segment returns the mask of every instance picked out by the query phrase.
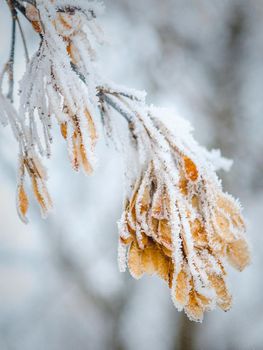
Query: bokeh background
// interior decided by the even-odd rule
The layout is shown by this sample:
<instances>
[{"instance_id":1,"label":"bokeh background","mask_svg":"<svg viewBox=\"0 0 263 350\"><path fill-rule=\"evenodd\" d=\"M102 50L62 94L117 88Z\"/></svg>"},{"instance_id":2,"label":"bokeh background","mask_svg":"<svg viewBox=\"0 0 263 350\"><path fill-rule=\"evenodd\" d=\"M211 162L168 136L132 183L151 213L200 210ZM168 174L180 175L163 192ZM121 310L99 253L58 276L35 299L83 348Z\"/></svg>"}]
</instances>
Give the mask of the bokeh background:
<instances>
[{"instance_id":1,"label":"bokeh background","mask_svg":"<svg viewBox=\"0 0 263 350\"><path fill-rule=\"evenodd\" d=\"M71 170L63 140L59 139L54 143L52 160L48 162L50 179L49 186L56 207L47 220L42 220L36 207L32 205L30 211L30 223L24 226L16 215L15 200L17 145L8 128L0 130L0 350L104 350L133 350L256 349L263 349L263 280L262 276L263 262L262 230L263 210L263 132L263 0L146 0L142 1L120 0L107 0L105 15L100 19L108 43L101 49L101 66L106 75L119 83L148 91L148 102L161 106L173 106L184 117L191 120L195 128L195 137L209 148L220 148L225 156L233 159L234 163L230 172L222 175L225 189L241 199L248 224L248 236L253 248L252 264L241 274L230 269L229 281L234 297L233 308L227 313L217 310L207 314L202 324L192 323L174 308L166 285L156 277L144 277L136 282L128 273L120 274L117 265L117 221L122 211L123 171L122 156L111 146L106 146L103 136L96 150L99 160L97 171L90 178ZM8 60L11 22L5 1L0 2L0 65ZM16 48L16 78L20 77L24 69L22 46L18 44ZM26 22L22 20L32 53L37 46L38 39Z\"/></svg>"}]
</instances>

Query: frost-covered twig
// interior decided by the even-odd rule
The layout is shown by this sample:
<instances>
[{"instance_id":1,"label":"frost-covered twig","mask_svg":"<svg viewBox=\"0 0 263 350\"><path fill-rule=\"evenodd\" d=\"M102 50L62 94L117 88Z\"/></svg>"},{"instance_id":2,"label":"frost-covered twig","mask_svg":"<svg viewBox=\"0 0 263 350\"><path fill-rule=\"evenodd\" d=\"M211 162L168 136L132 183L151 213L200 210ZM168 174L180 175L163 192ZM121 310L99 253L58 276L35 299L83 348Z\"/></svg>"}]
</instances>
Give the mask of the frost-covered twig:
<instances>
[{"instance_id":1,"label":"frost-covered twig","mask_svg":"<svg viewBox=\"0 0 263 350\"><path fill-rule=\"evenodd\" d=\"M222 185L215 172L220 167L227 168L231 163L214 151L208 152L193 139L191 125L170 110L148 106L145 100L145 93L114 84L106 80L97 70L97 48L101 40L96 18L101 13L101 3L95 1L51 0L21 1L15 0L11 3L31 22L33 28L41 37L39 49L31 59L20 85L20 104L18 114L2 92L0 96L4 107L1 119L3 124L9 123L19 144L18 212L25 221L28 205L28 201L24 186L25 171L30 176L34 194L45 216L52 204L45 185L46 174L40 162L40 157L51 157L52 132L54 121L56 121L66 142L72 167L76 170L82 168L87 175L92 172L96 162L94 153L101 116L107 135L117 142L121 137L115 135L116 116L122 116L128 123L128 137L122 142L127 161L125 206L119 225L119 264L122 271L127 267L135 278L140 278L144 273L157 274L168 283L175 306L180 310L184 310L191 320L202 321L204 311L213 309L217 305L227 311L231 304L231 297L226 284L225 260L241 271L249 262L249 249L244 235L245 227L239 203L228 194L223 192Z\"/></svg>"},{"instance_id":2,"label":"frost-covered twig","mask_svg":"<svg viewBox=\"0 0 263 350\"><path fill-rule=\"evenodd\" d=\"M22 15L23 14L26 18L26 13L25 6L18 0L12 0L13 4L14 4L16 9L20 11Z\"/></svg>"},{"instance_id":3,"label":"frost-covered twig","mask_svg":"<svg viewBox=\"0 0 263 350\"><path fill-rule=\"evenodd\" d=\"M16 26L17 16L15 7L11 0L7 0L8 6L9 6L12 19L11 43L9 59L7 65L7 69L9 77L9 89L7 95L7 96L13 103L13 99L14 79L14 56L15 52L16 34Z\"/></svg>"},{"instance_id":4,"label":"frost-covered twig","mask_svg":"<svg viewBox=\"0 0 263 350\"><path fill-rule=\"evenodd\" d=\"M20 21L18 17L17 18L17 22L20 33L22 40L23 45L25 54L26 63L29 63L29 55L27 46L25 37Z\"/></svg>"}]
</instances>

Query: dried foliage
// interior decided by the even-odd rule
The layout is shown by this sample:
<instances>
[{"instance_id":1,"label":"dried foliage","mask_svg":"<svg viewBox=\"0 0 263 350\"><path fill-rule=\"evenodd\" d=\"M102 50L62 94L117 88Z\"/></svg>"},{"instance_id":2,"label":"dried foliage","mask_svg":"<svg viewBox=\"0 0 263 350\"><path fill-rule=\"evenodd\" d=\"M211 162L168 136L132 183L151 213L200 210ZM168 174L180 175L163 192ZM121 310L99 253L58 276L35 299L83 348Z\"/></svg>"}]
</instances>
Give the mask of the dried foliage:
<instances>
[{"instance_id":1,"label":"dried foliage","mask_svg":"<svg viewBox=\"0 0 263 350\"><path fill-rule=\"evenodd\" d=\"M19 145L19 173L17 195L17 206L20 217L25 222L29 206L29 200L25 188L25 173L29 177L34 195L45 217L53 205L46 186L47 176L40 159L51 155L52 127L55 119L59 127L62 137L66 142L70 160L74 170L82 169L87 175L93 171L95 163L94 150L98 136L99 125L103 126L107 136L115 142L125 139L121 145L127 157L125 208L119 224L119 255L120 269L125 271L126 263L133 277L140 278L144 273L156 274L168 283L175 306L180 310L184 309L189 318L201 322L204 311L212 309L217 305L227 311L231 305L231 297L226 284L225 261L241 271L249 262L248 246L244 237L245 226L239 203L223 191L215 172L219 168L227 168L230 163L217 152L209 152L197 144L193 138L189 124L169 111L148 106L145 102L145 93L117 85L106 80L98 71L96 50L103 40L96 18L102 9L101 3L93 1L40 0L34 1L7 1L13 16L13 24L18 20L18 11L28 19L40 39L39 48L27 64L26 72L20 83L20 97L18 111L13 107L11 95L12 89L15 36L15 24L13 33L10 58L2 73L0 98L1 108L0 116L3 125L10 124ZM116 121L116 113L125 118L128 125L127 132L119 135ZM7 73L10 91L5 95L2 82Z\"/></svg>"},{"instance_id":2,"label":"dried foliage","mask_svg":"<svg viewBox=\"0 0 263 350\"><path fill-rule=\"evenodd\" d=\"M148 126L143 124L148 137L153 137L156 132L156 139L161 138L164 146L168 148L173 159L167 159L167 153L160 150L160 144L156 144L153 150L152 158L133 186L131 193L127 198L126 207L120 223L120 257L122 270L125 268L125 247L128 247L128 267L133 277L140 278L144 273L157 274L168 283L175 306L180 310L184 309L189 318L196 321L202 321L204 311L213 309L216 304L225 311L231 307L231 297L226 284L225 260L241 271L249 262L249 251L244 235L245 227L239 204L229 195L222 192L222 187L213 170L210 163L206 160L202 150L192 139L190 134L171 138L170 132L160 121L151 116L152 123Z\"/></svg>"}]
</instances>

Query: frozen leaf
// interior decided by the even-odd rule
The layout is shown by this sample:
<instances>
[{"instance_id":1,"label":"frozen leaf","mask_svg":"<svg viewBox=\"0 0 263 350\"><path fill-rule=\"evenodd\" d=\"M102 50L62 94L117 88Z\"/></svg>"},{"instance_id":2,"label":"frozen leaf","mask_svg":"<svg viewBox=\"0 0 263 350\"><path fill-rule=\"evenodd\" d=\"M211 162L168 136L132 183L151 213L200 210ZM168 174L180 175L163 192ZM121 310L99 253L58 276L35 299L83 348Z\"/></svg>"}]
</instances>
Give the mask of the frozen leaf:
<instances>
[{"instance_id":1,"label":"frozen leaf","mask_svg":"<svg viewBox=\"0 0 263 350\"><path fill-rule=\"evenodd\" d=\"M18 205L18 210L23 221L27 222L26 218L26 216L28 209L29 205L29 201L26 192L25 192L23 184L20 184L18 187L18 199L17 197Z\"/></svg>"},{"instance_id":2,"label":"frozen leaf","mask_svg":"<svg viewBox=\"0 0 263 350\"><path fill-rule=\"evenodd\" d=\"M133 130L140 130L136 138L143 137L144 142L140 145L148 145L147 138L152 147L147 159L147 163L142 165L142 170L133 186L132 192L128 198L124 216L127 218L128 229L133 238L132 244L129 240L123 240L123 244L131 245L128 255L128 266L133 276L140 277L145 273L151 274L156 273L167 282L172 291L172 298L176 307L180 310L184 309L189 318L196 321L202 321L204 312L212 309L217 305L224 310L229 310L232 299L227 287L223 263L226 256L231 264L238 269L244 268L249 263L249 255L244 235L245 227L240 208L230 195L224 193L219 180L204 155L203 149L193 140L188 130L179 134L172 134L160 120L152 114L139 111L138 117L134 122L138 124ZM148 238L147 244L142 243L142 229ZM164 266L161 271L158 266Z\"/></svg>"},{"instance_id":3,"label":"frozen leaf","mask_svg":"<svg viewBox=\"0 0 263 350\"><path fill-rule=\"evenodd\" d=\"M198 177L198 172L196 166L192 160L188 157L184 156L186 157L183 158L185 171L187 178L188 178L193 181L195 181Z\"/></svg>"},{"instance_id":4,"label":"frozen leaf","mask_svg":"<svg viewBox=\"0 0 263 350\"><path fill-rule=\"evenodd\" d=\"M124 210L119 225L119 251L120 267L123 272L127 261L131 275L138 279L145 273L157 275L168 283L175 306L186 312L190 319L201 322L204 312L218 305L225 311L231 307L231 296L227 288L224 261L228 260L231 265L241 271L249 262L249 249L244 235L245 226L239 203L228 194L223 192L222 185L215 172L218 168L229 168L230 162L222 157L218 151L208 152L194 140L190 123L174 114L172 110L157 108L146 104L145 93L108 82L97 68L97 48L102 43L100 30L96 18L101 12L101 5L98 1L70 0L37 0L33 2L23 2L26 16L41 39L38 50L29 61L23 78L20 83L20 99L18 112L0 90L1 118L2 125L9 124L19 145L19 174L17 204L19 214L25 222L29 204L24 188L25 175L29 175L34 195L45 217L53 205L46 186L47 176L40 159L51 156L52 128L55 120L67 147L70 161L74 170L82 170L87 174L92 173L96 163L94 154L98 136L99 121L114 143L123 146L126 163L126 185ZM127 131L118 133L123 124L115 121L120 114L128 123Z\"/></svg>"},{"instance_id":5,"label":"frozen leaf","mask_svg":"<svg viewBox=\"0 0 263 350\"><path fill-rule=\"evenodd\" d=\"M183 309L187 304L189 299L190 281L190 279L189 272L188 274L184 265L184 268L178 273L174 282L175 286L174 285L173 297L174 302L177 306L179 310Z\"/></svg>"},{"instance_id":6,"label":"frozen leaf","mask_svg":"<svg viewBox=\"0 0 263 350\"><path fill-rule=\"evenodd\" d=\"M142 256L142 252L140 248L138 247L137 243L133 241L131 244L129 251L129 255L128 262L129 269L131 273L134 278L138 279L143 275Z\"/></svg>"},{"instance_id":7,"label":"frozen leaf","mask_svg":"<svg viewBox=\"0 0 263 350\"><path fill-rule=\"evenodd\" d=\"M189 298L188 303L185 308L186 313L190 320L197 321L195 322L200 322L203 320L203 316L204 310L199 300L198 301L197 293L192 289L189 294Z\"/></svg>"},{"instance_id":8,"label":"frozen leaf","mask_svg":"<svg viewBox=\"0 0 263 350\"><path fill-rule=\"evenodd\" d=\"M247 242L243 239L238 240L228 244L227 249L227 256L228 260L232 266L241 271L250 263L250 254Z\"/></svg>"}]
</instances>

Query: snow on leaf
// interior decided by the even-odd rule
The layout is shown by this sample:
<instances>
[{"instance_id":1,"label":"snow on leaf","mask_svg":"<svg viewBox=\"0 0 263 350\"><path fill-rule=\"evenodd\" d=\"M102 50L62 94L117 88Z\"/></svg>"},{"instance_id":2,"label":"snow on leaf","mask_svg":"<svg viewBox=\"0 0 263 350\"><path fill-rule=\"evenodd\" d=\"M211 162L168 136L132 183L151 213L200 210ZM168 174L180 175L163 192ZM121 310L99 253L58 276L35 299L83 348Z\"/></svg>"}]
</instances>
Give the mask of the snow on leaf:
<instances>
[{"instance_id":1,"label":"snow on leaf","mask_svg":"<svg viewBox=\"0 0 263 350\"><path fill-rule=\"evenodd\" d=\"M123 150L126 166L124 210L119 225L119 270L124 271L127 264L133 278L141 278L145 273L157 275L166 282L171 290L171 297L178 310L184 310L191 320L201 321L205 311L211 310L217 305L224 310L230 309L232 298L226 283L225 260L240 271L249 263L250 257L245 235L245 225L239 203L224 191L215 171L221 168L227 170L232 162L223 158L218 150L208 151L195 141L191 124L171 110L147 105L144 92L121 86L107 80L99 72L97 65L97 47L102 43L101 34L96 18L104 8L99 1L85 0L36 0L35 6L26 2L25 15L41 38L40 46L29 62L25 73L20 83L20 103L18 113L1 89L0 94L1 111L0 120L3 125L9 124L19 145L19 172L17 196L17 208L20 216L25 222L29 204L24 184L26 173L30 178L34 196L41 209L42 215L46 216L53 205L46 186L47 176L39 157L51 157L52 129L55 120L67 147L70 161L74 170L82 169L89 175L95 167L96 159L94 155L100 121L108 137ZM117 115L122 116L128 127L124 128L122 122L115 122ZM1 88L3 73L0 80Z\"/></svg>"},{"instance_id":2,"label":"snow on leaf","mask_svg":"<svg viewBox=\"0 0 263 350\"><path fill-rule=\"evenodd\" d=\"M132 241L121 241L131 248L128 252L128 266L132 275L139 279L145 272L151 274L155 273L167 282L171 290L172 299L178 310L184 309L189 318L196 321L202 321L204 312L212 309L217 305L224 310L230 309L232 299L226 284L224 264L225 258L236 268L242 270L249 262L249 254L246 241L244 236L245 226L238 203L229 195L223 192L221 184L203 149L193 138L189 127L181 134L173 134L162 121L161 110L156 109L144 110L140 107L133 122L141 125L137 130L144 130L143 137L148 139L144 143L148 161L141 164L141 173L135 182L133 191L127 199L128 203L123 216L132 218L132 228L127 225ZM165 273L160 273L153 261L157 260L165 256ZM150 243L142 244L142 239L145 235ZM124 234L120 226L120 237ZM135 206L137 212L132 214Z\"/></svg>"}]
</instances>

